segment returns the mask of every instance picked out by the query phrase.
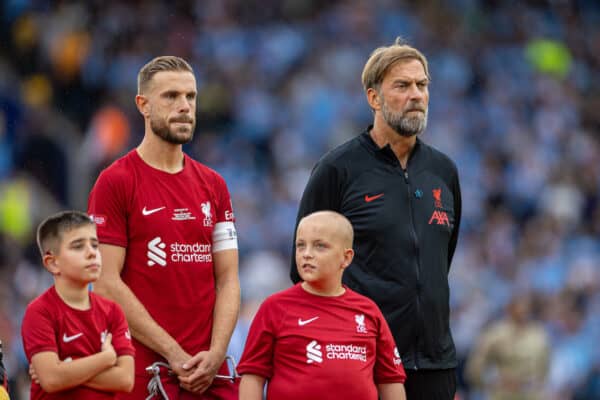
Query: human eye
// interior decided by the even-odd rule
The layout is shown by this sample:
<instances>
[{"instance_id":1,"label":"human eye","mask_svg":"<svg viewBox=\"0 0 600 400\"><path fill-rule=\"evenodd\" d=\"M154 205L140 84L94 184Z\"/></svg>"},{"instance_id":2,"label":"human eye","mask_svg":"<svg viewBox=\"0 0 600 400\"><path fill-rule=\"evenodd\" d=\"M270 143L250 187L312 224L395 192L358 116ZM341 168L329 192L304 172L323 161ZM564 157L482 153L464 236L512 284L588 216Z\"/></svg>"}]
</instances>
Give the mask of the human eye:
<instances>
[{"instance_id":1,"label":"human eye","mask_svg":"<svg viewBox=\"0 0 600 400\"><path fill-rule=\"evenodd\" d=\"M84 246L82 242L74 242L76 243L72 243L70 247L75 250L80 250L84 248Z\"/></svg>"},{"instance_id":2,"label":"human eye","mask_svg":"<svg viewBox=\"0 0 600 400\"><path fill-rule=\"evenodd\" d=\"M196 96L196 94L194 93L190 93L186 95L186 98L189 100L195 100Z\"/></svg>"}]
</instances>

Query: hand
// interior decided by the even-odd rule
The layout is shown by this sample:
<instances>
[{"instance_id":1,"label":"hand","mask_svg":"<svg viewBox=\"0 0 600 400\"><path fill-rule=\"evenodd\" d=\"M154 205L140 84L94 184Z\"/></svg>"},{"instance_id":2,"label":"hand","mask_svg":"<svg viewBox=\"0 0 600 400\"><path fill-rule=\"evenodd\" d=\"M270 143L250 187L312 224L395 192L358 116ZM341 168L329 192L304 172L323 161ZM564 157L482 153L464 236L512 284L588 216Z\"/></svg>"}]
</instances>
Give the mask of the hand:
<instances>
[{"instance_id":1,"label":"hand","mask_svg":"<svg viewBox=\"0 0 600 400\"><path fill-rule=\"evenodd\" d=\"M32 363L29 366L29 374L32 382L34 382L38 384L39 386L40 382L39 379L35 370Z\"/></svg>"},{"instance_id":2,"label":"hand","mask_svg":"<svg viewBox=\"0 0 600 400\"><path fill-rule=\"evenodd\" d=\"M180 347L178 346L175 350L170 353L166 358L169 365L174 374L178 376L188 376L194 371L191 369L184 369L182 365L192 358L192 356L186 352Z\"/></svg>"},{"instance_id":3,"label":"hand","mask_svg":"<svg viewBox=\"0 0 600 400\"><path fill-rule=\"evenodd\" d=\"M186 390L197 393L202 393L208 389L224 360L224 356L215 352L215 351L201 351L187 361L183 366L183 369L193 371L189 376L179 376L180 386Z\"/></svg>"},{"instance_id":4,"label":"hand","mask_svg":"<svg viewBox=\"0 0 600 400\"><path fill-rule=\"evenodd\" d=\"M108 352L114 358L113 363L113 365L116 364L117 359L117 355L115 350L113 346L112 345L112 334L108 333L105 338L102 344L101 348L101 352Z\"/></svg>"}]
</instances>

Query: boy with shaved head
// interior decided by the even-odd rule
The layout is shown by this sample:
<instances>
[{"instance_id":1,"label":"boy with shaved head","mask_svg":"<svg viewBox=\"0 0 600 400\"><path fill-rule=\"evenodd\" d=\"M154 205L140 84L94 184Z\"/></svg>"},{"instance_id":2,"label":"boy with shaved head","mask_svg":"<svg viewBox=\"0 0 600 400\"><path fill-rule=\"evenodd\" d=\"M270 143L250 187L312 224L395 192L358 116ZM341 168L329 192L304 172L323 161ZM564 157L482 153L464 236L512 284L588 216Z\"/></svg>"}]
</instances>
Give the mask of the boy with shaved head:
<instances>
[{"instance_id":1,"label":"boy with shaved head","mask_svg":"<svg viewBox=\"0 0 600 400\"><path fill-rule=\"evenodd\" d=\"M295 244L297 269L302 281L294 286L267 298L258 311L251 326L243 356L237 370L242 375L240 398L246 400L260 400L267 382L267 399L284 399L289 400L315 398L326 400L343 398L395 400L405 400L404 386L405 372L388 325L375 303L342 285L342 274L353 258L353 229L347 218L333 211L319 211L303 218L298 225Z\"/></svg>"}]
</instances>

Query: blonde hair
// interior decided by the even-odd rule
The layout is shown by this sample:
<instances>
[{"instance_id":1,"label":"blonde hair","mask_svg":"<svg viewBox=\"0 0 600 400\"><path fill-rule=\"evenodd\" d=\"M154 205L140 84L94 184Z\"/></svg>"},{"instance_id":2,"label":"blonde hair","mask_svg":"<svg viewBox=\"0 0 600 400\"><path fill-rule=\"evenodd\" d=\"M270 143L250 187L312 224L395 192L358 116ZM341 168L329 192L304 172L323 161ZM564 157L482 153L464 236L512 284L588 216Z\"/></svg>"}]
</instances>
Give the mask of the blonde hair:
<instances>
[{"instance_id":1,"label":"blonde hair","mask_svg":"<svg viewBox=\"0 0 600 400\"><path fill-rule=\"evenodd\" d=\"M330 210L320 210L307 215L300 220L298 226L305 221L317 220L318 221L326 220L327 224L335 229L335 233L342 242L344 247L349 248L353 248L354 232L351 222L343 214Z\"/></svg>"},{"instance_id":2,"label":"blonde hair","mask_svg":"<svg viewBox=\"0 0 600 400\"><path fill-rule=\"evenodd\" d=\"M191 72L193 75L193 70L189 63L180 57L172 56L160 56L153 59L141 68L138 74L137 80L138 94L143 94L152 78L156 73L166 71L178 71Z\"/></svg>"},{"instance_id":3,"label":"blonde hair","mask_svg":"<svg viewBox=\"0 0 600 400\"><path fill-rule=\"evenodd\" d=\"M420 62L423 66L427 78L430 79L427 59L420 51L415 48L408 45L401 37L397 37L393 45L376 48L371 54L364 67L362 74L362 82L365 92L370 88L378 90L386 74L391 67L400 62L414 59Z\"/></svg>"}]
</instances>

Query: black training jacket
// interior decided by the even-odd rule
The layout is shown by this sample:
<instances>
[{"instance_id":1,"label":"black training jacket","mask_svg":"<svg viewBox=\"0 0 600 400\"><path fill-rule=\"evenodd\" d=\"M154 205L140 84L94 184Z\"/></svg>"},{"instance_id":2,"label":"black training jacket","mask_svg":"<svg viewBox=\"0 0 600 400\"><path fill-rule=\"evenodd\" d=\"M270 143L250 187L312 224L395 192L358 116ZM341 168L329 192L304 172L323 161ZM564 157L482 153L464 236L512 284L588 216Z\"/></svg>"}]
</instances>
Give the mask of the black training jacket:
<instances>
[{"instance_id":1,"label":"black training jacket","mask_svg":"<svg viewBox=\"0 0 600 400\"><path fill-rule=\"evenodd\" d=\"M461 213L461 198L457 167L448 157L418 139L404 171L389 145L380 149L369 135L369 130L324 155L314 168L301 200L297 223L304 216L318 210L335 210L349 218L355 230L354 245L355 255L352 265L345 270L343 281L350 288L374 300L382 311L392 331L405 368L416 369L444 369L457 367L456 353L449 326L449 294L448 275L457 240ZM291 279L296 283L300 280L292 255Z\"/></svg>"}]
</instances>

